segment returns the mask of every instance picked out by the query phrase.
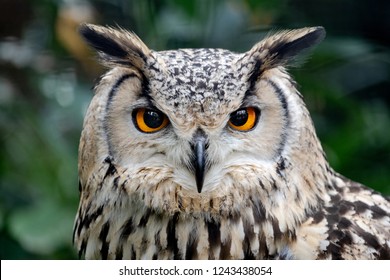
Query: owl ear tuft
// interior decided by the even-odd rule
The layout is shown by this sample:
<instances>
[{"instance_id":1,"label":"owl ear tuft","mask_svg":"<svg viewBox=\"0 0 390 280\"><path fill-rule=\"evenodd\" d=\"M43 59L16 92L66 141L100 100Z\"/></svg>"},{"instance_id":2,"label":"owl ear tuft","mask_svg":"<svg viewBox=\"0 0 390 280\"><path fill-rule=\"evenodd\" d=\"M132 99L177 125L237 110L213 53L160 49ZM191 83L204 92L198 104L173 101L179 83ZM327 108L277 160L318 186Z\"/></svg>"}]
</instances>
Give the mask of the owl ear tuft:
<instances>
[{"instance_id":1,"label":"owl ear tuft","mask_svg":"<svg viewBox=\"0 0 390 280\"><path fill-rule=\"evenodd\" d=\"M326 33L324 27L313 27L309 28L305 28L293 30L282 31L266 38L254 46L246 55L255 59L257 63L254 64L261 68L256 70L261 72L272 67L283 66L287 66L296 60L298 56L306 52L321 42L324 38Z\"/></svg>"},{"instance_id":2,"label":"owl ear tuft","mask_svg":"<svg viewBox=\"0 0 390 280\"><path fill-rule=\"evenodd\" d=\"M79 28L80 33L90 46L97 50L103 64L110 67L118 65L134 67L140 70L144 68L148 57L151 51L149 49L134 33L121 29L117 29L90 24L83 23Z\"/></svg>"}]
</instances>

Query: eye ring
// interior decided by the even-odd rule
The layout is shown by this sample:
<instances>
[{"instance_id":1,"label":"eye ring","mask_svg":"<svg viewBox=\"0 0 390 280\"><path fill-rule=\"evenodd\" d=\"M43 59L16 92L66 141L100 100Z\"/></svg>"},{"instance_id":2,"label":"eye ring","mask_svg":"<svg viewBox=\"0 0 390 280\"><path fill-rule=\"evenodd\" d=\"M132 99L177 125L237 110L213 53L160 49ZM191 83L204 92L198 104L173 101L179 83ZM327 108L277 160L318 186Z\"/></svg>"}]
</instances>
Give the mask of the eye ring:
<instances>
[{"instance_id":1,"label":"eye ring","mask_svg":"<svg viewBox=\"0 0 390 280\"><path fill-rule=\"evenodd\" d=\"M159 111L154 109L144 108L138 108L133 111L133 121L135 125L138 130L144 133L151 133L159 131L166 127L169 123L168 117L166 115Z\"/></svg>"},{"instance_id":2,"label":"eye ring","mask_svg":"<svg viewBox=\"0 0 390 280\"><path fill-rule=\"evenodd\" d=\"M254 128L257 122L260 111L257 109L253 107L249 107L245 108L241 108L236 111L232 113L231 112L230 118L228 123L231 128L235 130L244 132L249 131Z\"/></svg>"}]
</instances>

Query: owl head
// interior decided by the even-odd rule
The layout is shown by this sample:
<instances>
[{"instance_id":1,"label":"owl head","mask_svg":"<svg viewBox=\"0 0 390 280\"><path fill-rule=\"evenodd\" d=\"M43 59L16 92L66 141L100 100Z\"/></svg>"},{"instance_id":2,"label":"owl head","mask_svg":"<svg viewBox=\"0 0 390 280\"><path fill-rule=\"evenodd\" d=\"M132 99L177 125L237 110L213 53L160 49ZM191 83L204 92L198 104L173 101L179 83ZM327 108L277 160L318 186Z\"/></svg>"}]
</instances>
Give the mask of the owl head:
<instances>
[{"instance_id":1,"label":"owl head","mask_svg":"<svg viewBox=\"0 0 390 280\"><path fill-rule=\"evenodd\" d=\"M101 165L108 162L115 167L115 171L127 175L121 181L128 194L144 200L148 207L187 211L185 200L199 201L199 209L215 209L220 212L225 208L240 210L236 199L225 199L231 197L241 197L244 202L247 196L260 196L265 209L285 209L276 207L283 199L285 207L289 207L289 201L297 200L306 205L316 196L316 184L320 184L328 166L307 110L293 80L287 72L286 67L295 61L297 56L319 43L326 36L323 27L306 28L280 32L265 38L245 53L236 53L221 49L185 49L162 51L151 50L133 33L123 30L85 24L80 27L81 34L92 47L96 49L103 64L109 68L97 83L94 97L86 115L80 146L79 171L81 185L86 187L97 174ZM100 185L99 192L105 193L111 190L102 190ZM221 198L217 207L215 198Z\"/></svg>"}]
</instances>

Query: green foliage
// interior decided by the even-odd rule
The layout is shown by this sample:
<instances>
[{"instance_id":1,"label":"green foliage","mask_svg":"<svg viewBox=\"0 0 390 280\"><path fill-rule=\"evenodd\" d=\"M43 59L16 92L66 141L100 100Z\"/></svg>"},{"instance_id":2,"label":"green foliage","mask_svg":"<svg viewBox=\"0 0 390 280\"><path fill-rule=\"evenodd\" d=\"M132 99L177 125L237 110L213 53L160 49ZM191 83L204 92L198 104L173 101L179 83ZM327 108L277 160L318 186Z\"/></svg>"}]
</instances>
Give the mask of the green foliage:
<instances>
[{"instance_id":1,"label":"green foliage","mask_svg":"<svg viewBox=\"0 0 390 280\"><path fill-rule=\"evenodd\" d=\"M0 19L7 19L7 29L0 28L0 177L0 259L69 259L76 258L72 245L72 229L78 203L77 172L77 148L84 112L92 96L90 88L102 69L92 63L93 54L83 53L85 46L72 37L78 21L93 21L101 24L118 25L133 30L153 49L193 47L217 47L245 51L272 29L322 25L328 30L327 39L313 54L308 61L292 71L300 86L313 117L318 132L332 166L343 175L390 195L390 114L389 110L390 62L389 40L386 32L390 27L390 20L385 13L378 13L378 7L389 10L390 4L383 0L377 1L375 5L366 0L353 1L345 0L337 1L337 9L324 0L232 1L196 1L176 0L154 1L117 1L101 0L79 1L56 1L44 0L26 1L6 1L9 6L0 11ZM24 16L12 18L8 14ZM384 30L384 32L368 32L372 30ZM375 21L370 15L375 12Z\"/></svg>"}]
</instances>

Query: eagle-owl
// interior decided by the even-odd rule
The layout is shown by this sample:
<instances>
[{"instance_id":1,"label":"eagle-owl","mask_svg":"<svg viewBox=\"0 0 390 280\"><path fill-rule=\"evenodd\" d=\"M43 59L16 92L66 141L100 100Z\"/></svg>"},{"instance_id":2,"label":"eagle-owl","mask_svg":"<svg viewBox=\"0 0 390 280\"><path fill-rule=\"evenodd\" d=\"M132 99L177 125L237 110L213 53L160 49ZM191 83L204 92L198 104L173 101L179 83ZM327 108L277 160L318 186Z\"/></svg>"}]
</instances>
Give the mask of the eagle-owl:
<instances>
[{"instance_id":1,"label":"eagle-owl","mask_svg":"<svg viewBox=\"0 0 390 280\"><path fill-rule=\"evenodd\" d=\"M79 32L98 53L102 63L110 69L97 82L93 99L86 114L79 149L80 204L75 223L73 240L81 257L96 259L390 259L390 201L374 191L335 172L329 165L302 97L286 68L298 55L319 43L326 36L323 27L306 28L279 32L262 40L245 53L236 53L222 49L185 49L162 51L152 51L134 34L122 29L83 24Z\"/></svg>"}]
</instances>

